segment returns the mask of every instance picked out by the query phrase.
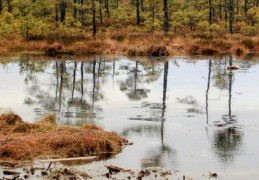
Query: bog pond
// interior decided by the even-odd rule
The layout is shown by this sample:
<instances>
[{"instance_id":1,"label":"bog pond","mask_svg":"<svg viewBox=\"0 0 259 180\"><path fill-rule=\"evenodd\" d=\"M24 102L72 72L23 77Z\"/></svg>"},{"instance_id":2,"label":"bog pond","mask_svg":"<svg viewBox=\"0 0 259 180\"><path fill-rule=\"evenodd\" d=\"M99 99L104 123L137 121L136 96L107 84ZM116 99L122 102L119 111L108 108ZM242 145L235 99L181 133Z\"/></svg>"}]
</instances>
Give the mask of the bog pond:
<instances>
[{"instance_id":1,"label":"bog pond","mask_svg":"<svg viewBox=\"0 0 259 180\"><path fill-rule=\"evenodd\" d=\"M167 62L157 63L148 63L137 58L133 59L122 57L112 58L98 57L76 60L69 58L57 61L53 59L36 61L26 57L18 58L14 57L8 60L2 59L0 63L0 110L4 112L10 110L18 114L26 121L33 122L46 113L53 112L57 115L57 124L68 124L78 126L87 123L92 123L109 131L113 131L125 137L134 144L125 148L122 152L110 158L86 164L69 165L85 170L100 171L104 164L111 164L128 169L142 169L148 167L160 167L175 171L179 171L198 179L209 172L216 172L224 179L258 179L259 159L259 100L259 58L254 58L243 60L229 57L208 59L204 58L187 58L181 57L173 58ZM240 66L239 70L231 71L226 68L230 65Z\"/></svg>"}]
</instances>

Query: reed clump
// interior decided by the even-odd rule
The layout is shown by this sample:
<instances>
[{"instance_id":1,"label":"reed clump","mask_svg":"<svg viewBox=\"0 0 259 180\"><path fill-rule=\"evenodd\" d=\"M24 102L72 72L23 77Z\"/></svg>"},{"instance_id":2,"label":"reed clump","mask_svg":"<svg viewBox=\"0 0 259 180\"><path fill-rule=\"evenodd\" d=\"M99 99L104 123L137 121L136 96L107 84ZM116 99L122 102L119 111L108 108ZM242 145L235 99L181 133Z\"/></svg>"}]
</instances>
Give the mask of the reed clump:
<instances>
[{"instance_id":1,"label":"reed clump","mask_svg":"<svg viewBox=\"0 0 259 180\"><path fill-rule=\"evenodd\" d=\"M20 116L10 112L11 113L5 113L0 115L0 155L1 161L13 161L17 162L26 161L32 161L38 157L46 157L53 156L61 158L87 156L95 154L108 153L117 153L121 151L125 143L125 139L113 132L107 132L100 128L93 125L85 125L81 127L61 126L57 126L54 114L49 114L45 116L40 120L35 123L30 123L24 122Z\"/></svg>"}]
</instances>

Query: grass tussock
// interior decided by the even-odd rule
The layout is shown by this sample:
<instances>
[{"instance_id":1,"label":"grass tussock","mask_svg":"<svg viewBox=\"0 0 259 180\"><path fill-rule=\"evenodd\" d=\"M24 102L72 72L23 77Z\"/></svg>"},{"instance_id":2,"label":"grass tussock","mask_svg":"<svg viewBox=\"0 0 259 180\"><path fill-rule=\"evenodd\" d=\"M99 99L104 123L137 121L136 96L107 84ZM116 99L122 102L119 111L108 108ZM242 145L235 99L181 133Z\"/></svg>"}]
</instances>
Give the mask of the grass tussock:
<instances>
[{"instance_id":1,"label":"grass tussock","mask_svg":"<svg viewBox=\"0 0 259 180\"><path fill-rule=\"evenodd\" d=\"M27 123L22 120L21 117L13 113L5 113L0 116L0 157L2 161L31 161L38 157L46 156L65 157L73 157L86 156L94 154L109 153L116 153L120 152L125 141L125 139L112 132L107 132L93 125L85 125L81 127L57 126L55 122L55 115L51 114L44 116L42 119L35 123Z\"/></svg>"}]
</instances>

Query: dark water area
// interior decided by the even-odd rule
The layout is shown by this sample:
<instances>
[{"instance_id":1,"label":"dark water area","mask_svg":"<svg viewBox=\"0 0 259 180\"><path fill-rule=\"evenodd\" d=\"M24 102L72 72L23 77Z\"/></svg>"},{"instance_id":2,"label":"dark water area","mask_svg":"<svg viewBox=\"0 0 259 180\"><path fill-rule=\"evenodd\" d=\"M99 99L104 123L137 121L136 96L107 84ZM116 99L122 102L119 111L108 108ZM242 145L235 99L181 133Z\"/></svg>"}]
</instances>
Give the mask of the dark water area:
<instances>
[{"instance_id":1,"label":"dark water area","mask_svg":"<svg viewBox=\"0 0 259 180\"><path fill-rule=\"evenodd\" d=\"M114 131L124 136L135 144L125 148L121 153L106 160L75 166L84 169L100 170L104 164L111 164L131 169L140 169L148 167L160 167L183 172L193 177L199 177L210 172L216 172L226 179L240 179L244 178L255 179L259 174L259 144L257 140L259 136L259 80L259 58L254 58L247 60L242 60L229 57L212 59L186 58L174 58L164 63L148 63L129 59L124 57L112 58L97 57L89 61L75 61L71 60L57 61L50 59L46 61L33 61L16 58L0 62L0 108L2 112L12 110L28 122L32 122L39 118L46 113L52 112L56 113L58 124L81 125L85 123L91 123L110 131ZM228 65L235 65L241 68L235 71L227 70Z\"/></svg>"}]
</instances>

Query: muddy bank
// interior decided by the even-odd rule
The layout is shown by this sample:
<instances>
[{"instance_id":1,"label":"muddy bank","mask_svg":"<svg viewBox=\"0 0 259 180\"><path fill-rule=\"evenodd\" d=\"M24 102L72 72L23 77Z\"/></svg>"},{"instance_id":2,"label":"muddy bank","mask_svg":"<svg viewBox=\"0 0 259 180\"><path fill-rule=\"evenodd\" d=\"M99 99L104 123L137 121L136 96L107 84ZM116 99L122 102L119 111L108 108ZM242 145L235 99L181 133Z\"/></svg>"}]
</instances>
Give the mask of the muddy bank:
<instances>
[{"instance_id":1,"label":"muddy bank","mask_svg":"<svg viewBox=\"0 0 259 180\"><path fill-rule=\"evenodd\" d=\"M127 141L122 137L112 132L107 132L93 125L85 125L81 127L61 126L57 126L55 122L55 115L51 114L47 115L35 123L25 123L20 116L13 113L5 113L0 116L0 156L2 165L8 165L7 161L12 163L31 162L37 158L45 159L48 158L59 158L80 157L84 157L107 153L119 153Z\"/></svg>"},{"instance_id":2,"label":"muddy bank","mask_svg":"<svg viewBox=\"0 0 259 180\"><path fill-rule=\"evenodd\" d=\"M143 180L147 179L176 180L190 180L194 179L192 175L189 175L178 170L172 170L164 169L160 167L150 167L138 170L134 169L124 169L124 168L112 165L104 165L98 169L93 170L91 169L87 169L83 170L79 168L66 167L62 164L58 163L52 164L35 164L32 166L26 166L21 169L16 169L4 168L3 171L0 171L0 178L5 179L55 179L66 180L75 179L79 180L88 179L95 179L102 180L111 179L116 180L129 179ZM199 179L226 179L226 176L223 174L219 174L211 172L207 172L199 176Z\"/></svg>"}]
</instances>

